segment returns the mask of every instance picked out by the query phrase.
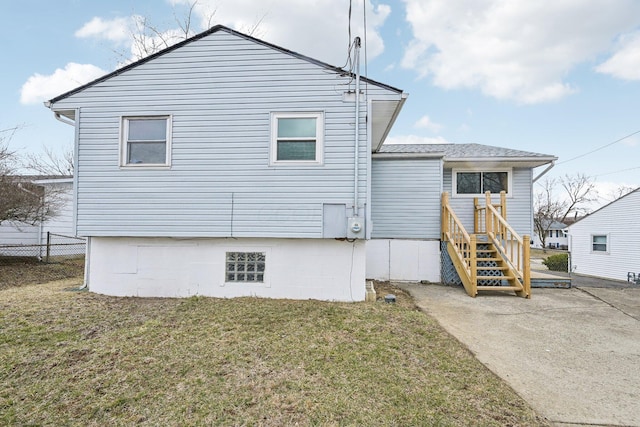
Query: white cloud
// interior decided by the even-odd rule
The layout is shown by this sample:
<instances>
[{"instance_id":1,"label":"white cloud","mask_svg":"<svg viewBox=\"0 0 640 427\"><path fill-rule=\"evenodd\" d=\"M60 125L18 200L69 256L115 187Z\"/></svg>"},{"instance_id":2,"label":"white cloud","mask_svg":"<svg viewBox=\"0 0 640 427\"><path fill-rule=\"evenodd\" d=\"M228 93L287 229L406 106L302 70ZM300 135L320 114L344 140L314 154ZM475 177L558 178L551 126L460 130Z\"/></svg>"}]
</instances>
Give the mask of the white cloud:
<instances>
[{"instance_id":1,"label":"white cloud","mask_svg":"<svg viewBox=\"0 0 640 427\"><path fill-rule=\"evenodd\" d=\"M463 0L454 2L446 0L403 0L407 9L407 19L411 24L414 38L408 46L403 59L403 66L417 71L421 77L430 77L435 85L447 89L471 88L480 90L488 96L529 104L555 100L577 91L565 78L569 72L577 65L608 51L612 41L620 34L633 29L640 23L640 2L632 0L581 0L516 2L509 0Z\"/></svg>"},{"instance_id":2,"label":"white cloud","mask_svg":"<svg viewBox=\"0 0 640 427\"><path fill-rule=\"evenodd\" d=\"M385 144L450 144L451 142L440 136L433 138L429 137L425 137L413 135L402 135L400 136L391 136L386 139Z\"/></svg>"},{"instance_id":3,"label":"white cloud","mask_svg":"<svg viewBox=\"0 0 640 427\"><path fill-rule=\"evenodd\" d=\"M42 75L37 73L31 76L24 84L21 89L21 95L20 102L23 104L33 104L45 101L79 86L89 82L107 73L98 67L90 64L86 64L68 63L64 69L56 69L54 73L50 75Z\"/></svg>"},{"instance_id":4,"label":"white cloud","mask_svg":"<svg viewBox=\"0 0 640 427\"><path fill-rule=\"evenodd\" d=\"M621 37L618 50L608 60L596 67L596 71L604 74L608 74L619 79L630 80L640 80L640 31Z\"/></svg>"},{"instance_id":5,"label":"white cloud","mask_svg":"<svg viewBox=\"0 0 640 427\"><path fill-rule=\"evenodd\" d=\"M414 127L419 128L427 129L437 133L441 130L443 126L440 124L434 122L427 116L429 115L425 115L419 119L414 125Z\"/></svg>"},{"instance_id":6,"label":"white cloud","mask_svg":"<svg viewBox=\"0 0 640 427\"><path fill-rule=\"evenodd\" d=\"M133 21L132 17L115 18L111 20L104 20L99 17L94 17L92 20L83 25L80 29L76 31L74 35L79 38L95 38L104 39L119 43L129 41L131 38L131 32L133 28Z\"/></svg>"},{"instance_id":7,"label":"white cloud","mask_svg":"<svg viewBox=\"0 0 640 427\"><path fill-rule=\"evenodd\" d=\"M253 36L283 47L331 64L337 66L343 66L347 60L347 52L350 41L348 37L348 11L349 3L342 0L316 0L312 2L296 0L239 0L222 2L218 0L201 0L196 5L194 10L205 25L212 11L216 11L211 24L222 24L246 33L251 32ZM384 51L384 43L379 31L392 9L386 4L373 5L371 0L365 0L367 13L367 55L370 60ZM364 31L362 1L353 2L351 29L352 41L355 36L360 36L364 44ZM182 5L192 2L189 0L170 0L174 5ZM360 60L364 61L363 53Z\"/></svg>"}]
</instances>

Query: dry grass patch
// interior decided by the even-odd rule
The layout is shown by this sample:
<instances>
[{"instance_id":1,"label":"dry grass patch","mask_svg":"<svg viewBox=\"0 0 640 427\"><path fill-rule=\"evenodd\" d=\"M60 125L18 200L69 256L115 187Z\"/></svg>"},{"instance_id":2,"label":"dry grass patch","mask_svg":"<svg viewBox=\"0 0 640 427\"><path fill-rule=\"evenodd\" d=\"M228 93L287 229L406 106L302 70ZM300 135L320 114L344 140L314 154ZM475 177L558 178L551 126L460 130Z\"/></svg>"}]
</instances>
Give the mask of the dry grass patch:
<instances>
[{"instance_id":1,"label":"dry grass patch","mask_svg":"<svg viewBox=\"0 0 640 427\"><path fill-rule=\"evenodd\" d=\"M50 284L1 290L0 300L0 425L251 425L274 426L290 425L447 426L547 426L517 395L426 315L416 310L409 296L399 289L378 287L379 294L396 293L398 304L364 303L355 304L242 298L229 300L197 297L186 299L118 298L68 290L81 282L69 280Z\"/></svg>"},{"instance_id":2,"label":"dry grass patch","mask_svg":"<svg viewBox=\"0 0 640 427\"><path fill-rule=\"evenodd\" d=\"M23 286L38 283L45 283L58 280L82 276L84 271L84 257L64 259L62 258L54 263L49 263L39 262L36 258L30 257L0 257L0 290L11 287Z\"/></svg>"}]
</instances>

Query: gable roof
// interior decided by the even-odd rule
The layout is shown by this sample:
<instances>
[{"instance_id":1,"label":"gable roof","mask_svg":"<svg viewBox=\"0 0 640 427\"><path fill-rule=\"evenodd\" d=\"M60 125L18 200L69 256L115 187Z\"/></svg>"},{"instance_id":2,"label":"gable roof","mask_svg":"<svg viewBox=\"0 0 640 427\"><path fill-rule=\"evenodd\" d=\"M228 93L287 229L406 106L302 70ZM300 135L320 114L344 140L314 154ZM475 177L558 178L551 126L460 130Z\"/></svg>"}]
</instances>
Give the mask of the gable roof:
<instances>
[{"instance_id":1,"label":"gable roof","mask_svg":"<svg viewBox=\"0 0 640 427\"><path fill-rule=\"evenodd\" d=\"M379 153L395 153L403 155L410 155L441 154L445 164L450 164L474 162L483 162L487 163L502 162L517 163L523 166L537 167L557 160L557 157L545 154L486 145L471 143L465 144L384 144L379 151Z\"/></svg>"},{"instance_id":2,"label":"gable roof","mask_svg":"<svg viewBox=\"0 0 640 427\"><path fill-rule=\"evenodd\" d=\"M353 73L343 69L270 43L264 41L242 33L222 25L216 25L207 30L148 56L137 61L122 67L97 79L69 91L51 99L44 104L48 107L54 103L111 78L174 50L212 34L218 32L223 31L228 33L262 45L316 65L342 75L356 77ZM370 84L401 94L402 90L368 78L361 75L361 80Z\"/></svg>"},{"instance_id":3,"label":"gable roof","mask_svg":"<svg viewBox=\"0 0 640 427\"><path fill-rule=\"evenodd\" d=\"M586 215L567 227L569 229L576 224L588 218L589 218L603 210L618 202L623 199L627 198L633 194L638 193L640 194L640 187L639 187L634 190L603 206L591 213Z\"/></svg>"}]
</instances>

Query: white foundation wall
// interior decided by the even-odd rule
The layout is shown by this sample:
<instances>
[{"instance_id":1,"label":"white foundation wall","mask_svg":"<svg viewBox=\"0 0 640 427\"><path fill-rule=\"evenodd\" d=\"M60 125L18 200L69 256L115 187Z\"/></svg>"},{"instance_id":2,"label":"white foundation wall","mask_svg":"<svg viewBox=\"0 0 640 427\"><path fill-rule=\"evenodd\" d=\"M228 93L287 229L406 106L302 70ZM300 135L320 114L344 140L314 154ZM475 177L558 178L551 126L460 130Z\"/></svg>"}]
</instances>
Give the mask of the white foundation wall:
<instances>
[{"instance_id":1,"label":"white foundation wall","mask_svg":"<svg viewBox=\"0 0 640 427\"><path fill-rule=\"evenodd\" d=\"M363 301L365 297L365 241L350 242L331 239L251 239L247 238L193 239L151 238L92 237L87 250L86 281L89 291L115 296L166 297L187 297L195 295L217 297L232 297L251 296L271 298L312 299L334 301ZM225 252L265 252L266 262L264 283L225 282Z\"/></svg>"},{"instance_id":2,"label":"white foundation wall","mask_svg":"<svg viewBox=\"0 0 640 427\"><path fill-rule=\"evenodd\" d=\"M436 240L377 239L367 240L366 249L366 275L368 279L388 281L419 281L440 282L440 242Z\"/></svg>"}]
</instances>

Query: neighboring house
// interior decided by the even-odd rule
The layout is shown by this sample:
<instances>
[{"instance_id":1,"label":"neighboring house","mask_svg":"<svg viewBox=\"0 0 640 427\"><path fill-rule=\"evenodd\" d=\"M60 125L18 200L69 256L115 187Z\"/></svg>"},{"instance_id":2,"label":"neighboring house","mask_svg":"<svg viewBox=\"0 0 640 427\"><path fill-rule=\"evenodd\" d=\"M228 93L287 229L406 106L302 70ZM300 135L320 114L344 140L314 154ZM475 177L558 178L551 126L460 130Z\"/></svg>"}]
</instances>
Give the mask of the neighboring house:
<instances>
[{"instance_id":1,"label":"neighboring house","mask_svg":"<svg viewBox=\"0 0 640 427\"><path fill-rule=\"evenodd\" d=\"M73 213L73 179L69 177L57 178L35 179L29 181L44 188L44 197L55 197L55 214L44 221L40 221L34 224L7 221L0 224L0 246L31 246L28 248L0 248L0 254L5 255L33 256L38 257L43 256L43 249L38 246L47 243L47 233L53 233L66 236L74 236ZM62 243L67 240L60 238L56 242ZM77 243L77 239L73 239L73 243Z\"/></svg>"},{"instance_id":2,"label":"neighboring house","mask_svg":"<svg viewBox=\"0 0 640 427\"><path fill-rule=\"evenodd\" d=\"M640 187L630 193L589 214L568 227L569 241L569 248L571 255L571 271L579 274L626 281L630 272L637 276L640 272L640 224L637 220L640 215Z\"/></svg>"},{"instance_id":3,"label":"neighboring house","mask_svg":"<svg viewBox=\"0 0 640 427\"><path fill-rule=\"evenodd\" d=\"M546 232L546 248L561 249L565 250L568 249L568 238L565 231L568 225L558 221L552 221L548 227L545 226ZM542 242L537 232L534 232L532 239L533 242L532 247L537 248L542 248Z\"/></svg>"},{"instance_id":4,"label":"neighboring house","mask_svg":"<svg viewBox=\"0 0 640 427\"><path fill-rule=\"evenodd\" d=\"M441 199L443 191L451 193L450 201L465 224L474 229L474 196L484 197L484 191L507 191L510 223L522 234L532 235L532 181L534 168L552 162L556 157L475 144L411 145L382 145L407 96L402 91L223 27L218 26L49 101L48 105L57 117L76 126L75 234L88 237L85 281L91 291L114 295L183 297L195 294L220 297L253 296L284 298L360 301L365 298L365 279L440 280Z\"/></svg>"}]
</instances>

